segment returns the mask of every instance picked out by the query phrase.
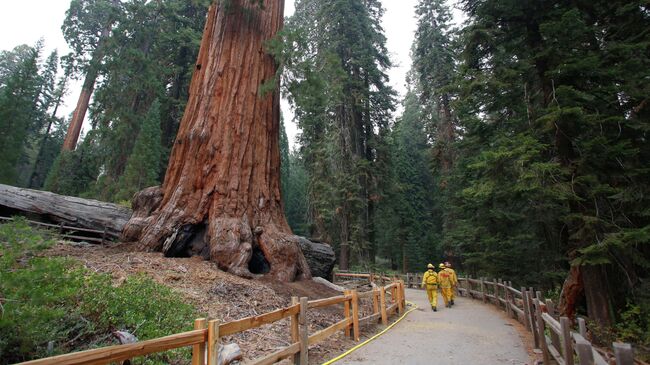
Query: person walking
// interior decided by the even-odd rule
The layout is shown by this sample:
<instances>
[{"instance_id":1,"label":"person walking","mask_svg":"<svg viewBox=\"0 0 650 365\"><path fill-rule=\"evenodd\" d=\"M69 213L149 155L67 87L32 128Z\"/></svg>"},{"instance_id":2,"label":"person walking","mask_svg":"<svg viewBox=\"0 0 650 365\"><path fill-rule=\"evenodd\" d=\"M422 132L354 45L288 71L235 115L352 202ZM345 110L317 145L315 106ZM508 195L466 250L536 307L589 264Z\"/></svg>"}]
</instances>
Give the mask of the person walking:
<instances>
[{"instance_id":1,"label":"person walking","mask_svg":"<svg viewBox=\"0 0 650 365\"><path fill-rule=\"evenodd\" d=\"M445 264L441 263L439 266L440 270L438 274L438 283L440 287L444 302L446 307L449 308L451 307L450 300L451 300L452 284L452 275L446 268Z\"/></svg>"},{"instance_id":2,"label":"person walking","mask_svg":"<svg viewBox=\"0 0 650 365\"><path fill-rule=\"evenodd\" d=\"M451 273L452 277L452 287L450 301L451 307L455 304L454 302L456 295L457 288L458 284L458 280L457 275L450 262L445 262L445 266L447 271Z\"/></svg>"},{"instance_id":3,"label":"person walking","mask_svg":"<svg viewBox=\"0 0 650 365\"><path fill-rule=\"evenodd\" d=\"M437 310L438 288L438 274L436 273L434 265L430 263L427 267L427 271L424 273L422 282L421 287L426 289L427 295L433 311L436 312Z\"/></svg>"}]
</instances>

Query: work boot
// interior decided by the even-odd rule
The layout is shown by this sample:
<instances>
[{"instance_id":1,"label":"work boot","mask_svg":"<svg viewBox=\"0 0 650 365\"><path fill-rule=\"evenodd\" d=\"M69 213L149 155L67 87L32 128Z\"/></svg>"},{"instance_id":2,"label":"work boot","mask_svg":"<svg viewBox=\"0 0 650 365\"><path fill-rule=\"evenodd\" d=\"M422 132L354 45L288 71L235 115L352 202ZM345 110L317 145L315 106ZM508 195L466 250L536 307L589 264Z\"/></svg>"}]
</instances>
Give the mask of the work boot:
<instances>
[{"instance_id":1,"label":"work boot","mask_svg":"<svg viewBox=\"0 0 650 365\"><path fill-rule=\"evenodd\" d=\"M454 302L453 298L450 302L450 303L453 307L454 304Z\"/></svg>"},{"instance_id":2,"label":"work boot","mask_svg":"<svg viewBox=\"0 0 650 365\"><path fill-rule=\"evenodd\" d=\"M437 312L437 308L434 306L432 306L432 310L435 312Z\"/></svg>"}]
</instances>

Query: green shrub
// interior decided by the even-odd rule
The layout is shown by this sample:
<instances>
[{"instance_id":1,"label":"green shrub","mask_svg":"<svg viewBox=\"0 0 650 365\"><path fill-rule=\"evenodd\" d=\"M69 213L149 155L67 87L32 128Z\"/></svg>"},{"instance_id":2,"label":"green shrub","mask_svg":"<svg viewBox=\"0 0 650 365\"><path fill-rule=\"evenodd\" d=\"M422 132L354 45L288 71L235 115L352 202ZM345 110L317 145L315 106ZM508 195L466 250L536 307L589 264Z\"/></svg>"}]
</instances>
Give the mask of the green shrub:
<instances>
[{"instance_id":1,"label":"green shrub","mask_svg":"<svg viewBox=\"0 0 650 365\"><path fill-rule=\"evenodd\" d=\"M114 287L110 276L91 272L74 260L57 257L38 257L38 253L55 244L44 232L32 229L22 220L0 226L0 346L0 364L14 363L47 356L48 341L54 342L54 354L64 353L115 344L112 331L125 330L133 333L141 340L165 336L191 329L196 313L192 307L184 303L180 295L142 275L130 277L121 285ZM134 362L149 364L186 362L189 357L189 349L183 349L142 359Z\"/></svg>"},{"instance_id":2,"label":"green shrub","mask_svg":"<svg viewBox=\"0 0 650 365\"><path fill-rule=\"evenodd\" d=\"M644 360L650 360L650 309L646 306L629 304L626 309L621 315L621 321L616 327L616 340L620 342L625 342L635 344L637 356Z\"/></svg>"}]
</instances>

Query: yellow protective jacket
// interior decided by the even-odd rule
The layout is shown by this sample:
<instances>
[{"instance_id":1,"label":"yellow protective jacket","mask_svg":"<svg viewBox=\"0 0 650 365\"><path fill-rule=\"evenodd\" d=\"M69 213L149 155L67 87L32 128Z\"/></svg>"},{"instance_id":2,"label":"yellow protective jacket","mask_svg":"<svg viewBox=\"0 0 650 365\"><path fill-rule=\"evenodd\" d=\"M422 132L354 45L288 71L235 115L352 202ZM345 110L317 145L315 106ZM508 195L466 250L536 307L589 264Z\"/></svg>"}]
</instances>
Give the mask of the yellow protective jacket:
<instances>
[{"instance_id":1,"label":"yellow protective jacket","mask_svg":"<svg viewBox=\"0 0 650 365\"><path fill-rule=\"evenodd\" d=\"M422 286L426 285L431 286L437 286L438 282L438 274L433 269L426 271L423 276L422 285Z\"/></svg>"},{"instance_id":2,"label":"yellow protective jacket","mask_svg":"<svg viewBox=\"0 0 650 365\"><path fill-rule=\"evenodd\" d=\"M438 274L438 280L440 287L444 289L453 287L453 274L448 270L450 269L442 269Z\"/></svg>"},{"instance_id":3,"label":"yellow protective jacket","mask_svg":"<svg viewBox=\"0 0 650 365\"><path fill-rule=\"evenodd\" d=\"M454 286L454 287L458 285L458 280L456 272L451 268L446 268L446 270L450 272L452 275L452 286Z\"/></svg>"}]
</instances>

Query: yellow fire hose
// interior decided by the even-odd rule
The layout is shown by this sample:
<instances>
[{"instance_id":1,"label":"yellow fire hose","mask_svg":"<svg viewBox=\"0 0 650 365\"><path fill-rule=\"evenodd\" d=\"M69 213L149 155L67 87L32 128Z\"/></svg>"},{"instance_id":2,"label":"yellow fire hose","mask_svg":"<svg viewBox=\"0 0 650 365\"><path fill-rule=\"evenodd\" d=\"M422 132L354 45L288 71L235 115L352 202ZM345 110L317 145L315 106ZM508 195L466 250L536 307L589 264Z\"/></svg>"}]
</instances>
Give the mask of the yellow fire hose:
<instances>
[{"instance_id":1,"label":"yellow fire hose","mask_svg":"<svg viewBox=\"0 0 650 365\"><path fill-rule=\"evenodd\" d=\"M407 302L408 305L413 306L393 323L386 328L384 330L358 345L337 357L322 364L323 365L329 365L341 360L357 350L363 347L373 341L387 332L403 319L411 312L419 308L413 303Z\"/></svg>"}]
</instances>

